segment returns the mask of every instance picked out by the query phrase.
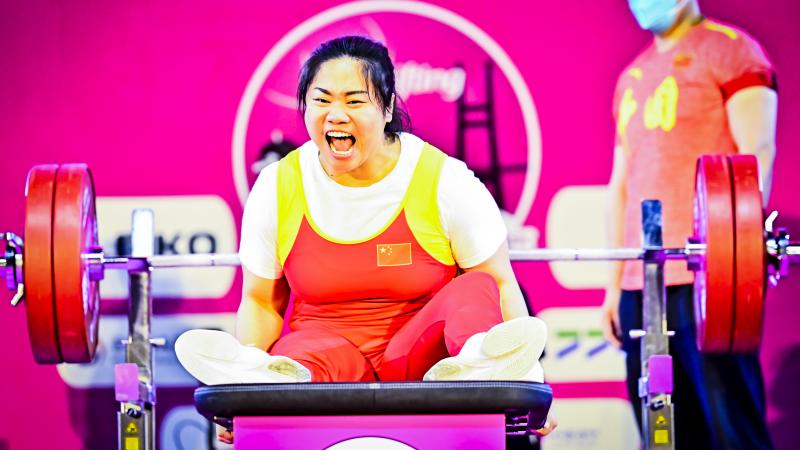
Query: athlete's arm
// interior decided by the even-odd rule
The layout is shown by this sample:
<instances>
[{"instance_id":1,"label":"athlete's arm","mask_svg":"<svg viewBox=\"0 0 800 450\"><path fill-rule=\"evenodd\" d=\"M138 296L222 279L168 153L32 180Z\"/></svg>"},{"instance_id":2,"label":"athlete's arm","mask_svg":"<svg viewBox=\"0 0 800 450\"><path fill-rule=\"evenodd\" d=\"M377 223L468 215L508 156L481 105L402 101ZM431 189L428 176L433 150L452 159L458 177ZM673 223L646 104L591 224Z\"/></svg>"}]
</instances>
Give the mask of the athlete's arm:
<instances>
[{"instance_id":1,"label":"athlete's arm","mask_svg":"<svg viewBox=\"0 0 800 450\"><path fill-rule=\"evenodd\" d=\"M504 241L495 254L485 261L473 267L462 269L466 272L479 271L484 272L492 276L498 285L499 291L502 315L504 320L509 320L514 318L528 316L528 310L523 296L510 263L508 244Z\"/></svg>"},{"instance_id":2,"label":"athlete's arm","mask_svg":"<svg viewBox=\"0 0 800 450\"><path fill-rule=\"evenodd\" d=\"M290 291L285 277L277 279L270 279L259 277L243 267L243 290L242 299L236 315L236 338L244 345L251 345L264 350L268 350L279 337L283 326L283 318L288 302Z\"/></svg>"},{"instance_id":3,"label":"athlete's arm","mask_svg":"<svg viewBox=\"0 0 800 450\"><path fill-rule=\"evenodd\" d=\"M774 89L763 86L754 86L739 90L728 99L726 106L729 126L731 133L740 153L755 155L758 159L762 190L765 205L769 197L774 163L776 152L775 138L777 115L777 94Z\"/></svg>"},{"instance_id":4,"label":"athlete's arm","mask_svg":"<svg viewBox=\"0 0 800 450\"><path fill-rule=\"evenodd\" d=\"M515 276L510 262L508 245L505 240L492 257L474 267L462 269L466 272L481 271L492 276L498 285L503 319L508 320L529 315L525 301ZM545 436L551 433L558 425L554 415L551 409L543 428L533 431L540 436Z\"/></svg>"}]
</instances>

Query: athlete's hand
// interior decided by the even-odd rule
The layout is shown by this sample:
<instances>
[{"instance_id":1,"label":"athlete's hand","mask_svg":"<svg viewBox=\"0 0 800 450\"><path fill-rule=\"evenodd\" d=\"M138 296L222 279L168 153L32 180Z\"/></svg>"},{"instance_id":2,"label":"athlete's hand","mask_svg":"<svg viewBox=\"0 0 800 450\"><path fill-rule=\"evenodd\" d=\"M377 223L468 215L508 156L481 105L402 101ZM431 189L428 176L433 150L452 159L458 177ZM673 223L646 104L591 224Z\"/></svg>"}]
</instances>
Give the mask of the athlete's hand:
<instances>
[{"instance_id":1,"label":"athlete's hand","mask_svg":"<svg viewBox=\"0 0 800 450\"><path fill-rule=\"evenodd\" d=\"M556 429L558 425L556 418L554 414L551 409L548 413L547 418L543 427L534 431L535 434L542 437L546 436Z\"/></svg>"},{"instance_id":2,"label":"athlete's hand","mask_svg":"<svg viewBox=\"0 0 800 450\"><path fill-rule=\"evenodd\" d=\"M233 431L230 431L225 428L221 426L217 425L218 437L218 441L228 444L233 444Z\"/></svg>"}]
</instances>

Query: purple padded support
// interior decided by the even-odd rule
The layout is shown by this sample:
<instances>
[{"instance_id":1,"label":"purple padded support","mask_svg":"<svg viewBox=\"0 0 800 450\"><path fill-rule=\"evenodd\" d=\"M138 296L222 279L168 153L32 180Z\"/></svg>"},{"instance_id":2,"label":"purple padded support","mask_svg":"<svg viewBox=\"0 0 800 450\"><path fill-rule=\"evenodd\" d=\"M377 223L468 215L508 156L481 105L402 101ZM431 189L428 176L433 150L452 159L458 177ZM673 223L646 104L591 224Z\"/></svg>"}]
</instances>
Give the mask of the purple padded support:
<instances>
[{"instance_id":1,"label":"purple padded support","mask_svg":"<svg viewBox=\"0 0 800 450\"><path fill-rule=\"evenodd\" d=\"M667 394L671 395L673 390L673 382L672 359L670 355L651 355L648 361L649 372L647 386L647 390L649 395L663 394Z\"/></svg>"},{"instance_id":2,"label":"purple padded support","mask_svg":"<svg viewBox=\"0 0 800 450\"><path fill-rule=\"evenodd\" d=\"M443 415L297 416L275 417L271 416L251 417L234 417L235 450L277 450L302 448L312 450L324 450L338 443L340 448L370 448L434 450L477 448L491 450L501 450L505 448L505 416L501 414L453 414ZM352 442L352 447L345 443L357 439L371 442Z\"/></svg>"},{"instance_id":3,"label":"purple padded support","mask_svg":"<svg viewBox=\"0 0 800 450\"><path fill-rule=\"evenodd\" d=\"M136 401L140 400L140 394L138 376L138 366L134 363L123 363L115 365L114 369L115 381L115 397L117 401L123 402Z\"/></svg>"}]
</instances>

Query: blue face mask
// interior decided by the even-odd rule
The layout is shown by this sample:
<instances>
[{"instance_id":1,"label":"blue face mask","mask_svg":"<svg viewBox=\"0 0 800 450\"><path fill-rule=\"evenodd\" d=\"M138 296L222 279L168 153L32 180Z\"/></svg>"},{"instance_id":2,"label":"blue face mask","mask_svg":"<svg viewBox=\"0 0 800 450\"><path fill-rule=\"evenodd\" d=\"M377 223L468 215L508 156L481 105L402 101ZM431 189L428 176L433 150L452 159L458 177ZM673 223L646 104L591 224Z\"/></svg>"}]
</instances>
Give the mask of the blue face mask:
<instances>
[{"instance_id":1,"label":"blue face mask","mask_svg":"<svg viewBox=\"0 0 800 450\"><path fill-rule=\"evenodd\" d=\"M674 25L680 10L689 0L628 0L629 6L639 25L642 29L658 33L665 32Z\"/></svg>"}]
</instances>

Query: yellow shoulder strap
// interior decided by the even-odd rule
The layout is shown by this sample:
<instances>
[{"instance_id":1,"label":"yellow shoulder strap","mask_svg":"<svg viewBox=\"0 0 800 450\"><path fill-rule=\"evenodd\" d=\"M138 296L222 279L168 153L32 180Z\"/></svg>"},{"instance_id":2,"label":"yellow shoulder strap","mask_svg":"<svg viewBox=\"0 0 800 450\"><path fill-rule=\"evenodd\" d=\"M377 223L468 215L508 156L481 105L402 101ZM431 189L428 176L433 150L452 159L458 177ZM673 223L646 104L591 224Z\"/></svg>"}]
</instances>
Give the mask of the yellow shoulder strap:
<instances>
[{"instance_id":1,"label":"yellow shoulder strap","mask_svg":"<svg viewBox=\"0 0 800 450\"><path fill-rule=\"evenodd\" d=\"M404 211L410 228L418 243L435 259L444 265L454 265L455 263L449 241L440 223L437 196L439 179L447 154L426 143L416 167L406 194Z\"/></svg>"},{"instance_id":2,"label":"yellow shoulder strap","mask_svg":"<svg viewBox=\"0 0 800 450\"><path fill-rule=\"evenodd\" d=\"M277 204L278 208L277 227L277 252L280 264L283 265L296 239L303 216L306 202L303 187L299 161L299 150L294 150L279 162L277 177Z\"/></svg>"},{"instance_id":3,"label":"yellow shoulder strap","mask_svg":"<svg viewBox=\"0 0 800 450\"><path fill-rule=\"evenodd\" d=\"M450 245L440 222L437 196L439 179L447 154L425 143L403 202L406 219L417 241L433 258L445 265L455 265ZM280 264L283 265L296 239L306 206L299 161L299 151L295 150L282 159L279 164L277 178L277 196L278 210L277 233L277 251Z\"/></svg>"}]
</instances>

